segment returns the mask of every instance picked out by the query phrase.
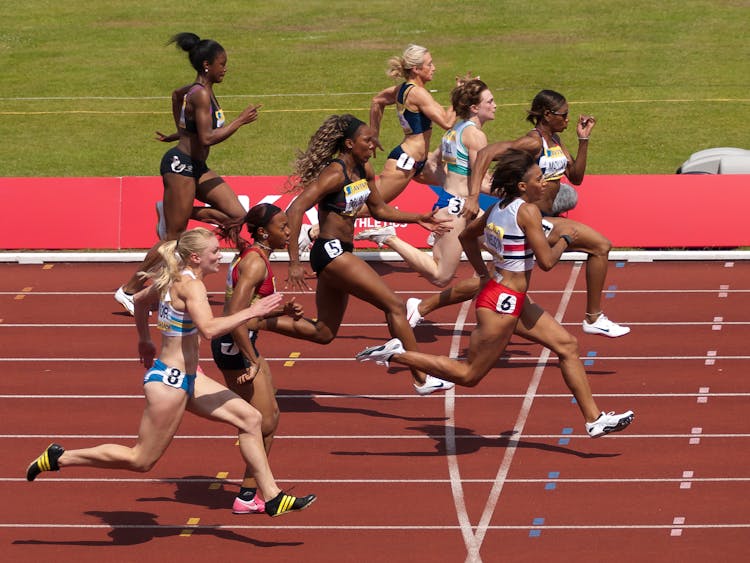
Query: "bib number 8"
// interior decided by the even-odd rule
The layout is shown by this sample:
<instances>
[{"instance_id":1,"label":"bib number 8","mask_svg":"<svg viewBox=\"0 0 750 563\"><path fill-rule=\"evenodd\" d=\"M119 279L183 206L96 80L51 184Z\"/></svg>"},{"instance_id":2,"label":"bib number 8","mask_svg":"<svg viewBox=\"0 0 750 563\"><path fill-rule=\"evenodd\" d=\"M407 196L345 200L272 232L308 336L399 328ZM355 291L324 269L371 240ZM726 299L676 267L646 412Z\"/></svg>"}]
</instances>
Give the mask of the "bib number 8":
<instances>
[{"instance_id":1,"label":"bib number 8","mask_svg":"<svg viewBox=\"0 0 750 563\"><path fill-rule=\"evenodd\" d=\"M181 387L184 376L183 372L176 368L172 368L169 372L165 374L164 380L166 384L177 388Z\"/></svg>"}]
</instances>

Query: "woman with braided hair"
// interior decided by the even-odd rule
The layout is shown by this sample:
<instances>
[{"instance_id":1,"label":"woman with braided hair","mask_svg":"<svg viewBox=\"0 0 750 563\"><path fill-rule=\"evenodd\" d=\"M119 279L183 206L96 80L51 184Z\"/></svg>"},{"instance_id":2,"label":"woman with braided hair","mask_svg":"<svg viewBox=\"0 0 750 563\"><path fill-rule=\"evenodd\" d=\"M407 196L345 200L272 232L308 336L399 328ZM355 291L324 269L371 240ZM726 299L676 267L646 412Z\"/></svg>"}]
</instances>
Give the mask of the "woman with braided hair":
<instances>
[{"instance_id":1,"label":"woman with braided hair","mask_svg":"<svg viewBox=\"0 0 750 563\"><path fill-rule=\"evenodd\" d=\"M391 336L402 339L408 349L416 350L416 339L407 321L404 304L365 261L353 254L354 217L366 205L372 216L379 220L406 223L417 223L429 231L446 232L446 220L436 219L433 213L423 215L401 211L386 204L375 186L373 170L369 162L374 150L374 133L368 125L350 114L329 116L309 141L307 150L298 154L292 188L301 191L287 210L289 222L289 276L287 283L293 289L310 291L300 262L298 238L303 215L314 206L318 206L320 233L310 250L310 263L318 278L316 290L317 320L280 318L264 319L257 324L259 328L327 345L336 337L351 294L384 312ZM413 369L412 374L416 391L423 395L453 386Z\"/></svg>"}]
</instances>

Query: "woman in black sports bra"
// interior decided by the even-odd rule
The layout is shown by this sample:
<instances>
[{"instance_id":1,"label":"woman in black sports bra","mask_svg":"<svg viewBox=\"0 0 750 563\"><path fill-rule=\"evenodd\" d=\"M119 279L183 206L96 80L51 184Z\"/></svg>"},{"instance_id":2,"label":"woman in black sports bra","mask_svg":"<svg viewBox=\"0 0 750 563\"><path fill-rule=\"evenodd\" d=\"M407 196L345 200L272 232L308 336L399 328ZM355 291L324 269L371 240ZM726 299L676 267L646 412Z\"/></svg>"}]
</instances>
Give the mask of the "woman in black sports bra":
<instances>
[{"instance_id":1,"label":"woman in black sports bra","mask_svg":"<svg viewBox=\"0 0 750 563\"><path fill-rule=\"evenodd\" d=\"M222 83L226 71L227 53L218 42L186 32L175 35L170 41L189 54L190 63L197 72L196 81L173 91L172 96L172 111L177 130L168 136L156 131L158 141L179 143L164 154L160 167L164 190L163 199L156 204L158 218L157 231L160 240L176 240L186 229L190 219L222 225L229 220L244 218L245 210L229 185L217 174L209 169L206 161L211 147L229 138L242 126L257 120L259 106L249 105L236 119L225 125L223 113L213 93L213 84ZM113 296L132 315L134 310L133 295L143 287L142 281L134 274ZM153 247L137 271L147 271L158 262L159 256ZM210 207L194 206L195 199L210 205Z\"/></svg>"},{"instance_id":2,"label":"woman in black sports bra","mask_svg":"<svg viewBox=\"0 0 750 563\"><path fill-rule=\"evenodd\" d=\"M169 241L176 238L186 229L189 218L221 225L229 219L238 219L244 216L245 212L236 195L227 183L206 165L210 147L226 140L242 126L253 122L257 119L259 106L250 105L234 120L226 124L223 113L213 92L213 86L223 81L226 72L227 54L221 45L214 40L202 39L192 33L178 33L170 41L189 54L190 63L197 72L194 82L175 90L172 95L172 111L177 130L173 135L167 135L157 132L157 139L163 142L179 141L177 145L165 154L161 166L164 189L163 212L165 230L159 236ZM211 208L193 207L194 199L210 204Z\"/></svg>"},{"instance_id":3,"label":"woman in black sports bra","mask_svg":"<svg viewBox=\"0 0 750 563\"><path fill-rule=\"evenodd\" d=\"M306 151L297 157L293 188L302 190L287 210L290 231L289 246L290 265L287 283L292 289L310 291L299 256L298 236L304 212L318 205L320 233L310 252L310 262L318 277L316 292L317 320L280 317L261 321L259 328L327 345L336 337L348 303L349 295L353 295L384 311L391 336L405 339L403 345L416 351L416 339L407 321L404 303L384 282L368 263L353 254L354 221L358 211L366 205L373 217L379 220L403 223L418 223L429 231L444 232L448 227L445 220L434 219L433 213L423 215L401 211L386 204L375 186L373 169L369 162L375 147L374 130L352 115L333 115L328 118L313 136ZM427 394L453 386L414 369L414 385L418 394Z\"/></svg>"}]
</instances>

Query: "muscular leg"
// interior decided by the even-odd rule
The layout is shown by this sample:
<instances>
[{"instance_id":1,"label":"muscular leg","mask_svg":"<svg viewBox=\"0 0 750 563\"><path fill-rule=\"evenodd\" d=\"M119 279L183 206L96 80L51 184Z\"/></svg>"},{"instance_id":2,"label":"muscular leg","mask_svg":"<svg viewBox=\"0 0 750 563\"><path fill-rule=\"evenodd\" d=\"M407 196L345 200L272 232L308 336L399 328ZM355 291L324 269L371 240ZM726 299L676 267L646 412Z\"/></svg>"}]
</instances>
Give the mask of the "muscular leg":
<instances>
[{"instance_id":1,"label":"muscular leg","mask_svg":"<svg viewBox=\"0 0 750 563\"><path fill-rule=\"evenodd\" d=\"M194 219L217 224L223 224L229 219L238 219L244 217L246 212L235 193L225 181L212 170L200 177L196 190L196 198L212 207L195 207L193 213Z\"/></svg>"},{"instance_id":2,"label":"muscular leg","mask_svg":"<svg viewBox=\"0 0 750 563\"><path fill-rule=\"evenodd\" d=\"M463 361L454 360L445 356L438 356L417 352L408 351L400 354L394 354L390 361L402 364L428 372L441 379L449 381L462 386L473 387L479 383L502 355L512 335L517 319L509 315L502 315L485 308L477 308L478 327L471 333L469 352L467 360Z\"/></svg>"},{"instance_id":3,"label":"muscular leg","mask_svg":"<svg viewBox=\"0 0 750 563\"><path fill-rule=\"evenodd\" d=\"M563 379L575 398L583 416L587 422L594 422L600 413L592 394L584 367L580 359L577 340L568 332L548 313L536 304L532 302L527 302L516 329L516 334L548 348L558 356Z\"/></svg>"},{"instance_id":4,"label":"muscular leg","mask_svg":"<svg viewBox=\"0 0 750 563\"><path fill-rule=\"evenodd\" d=\"M413 176L413 171L405 171L397 168L395 159L388 159L385 164L376 184L378 190L386 203L390 202L398 196L406 187Z\"/></svg>"},{"instance_id":5,"label":"muscular leg","mask_svg":"<svg viewBox=\"0 0 750 563\"><path fill-rule=\"evenodd\" d=\"M424 317L435 310L441 308L473 299L479 293L480 287L480 278L475 276L460 281L455 285L437 294L434 294L422 301L419 306L419 314Z\"/></svg>"},{"instance_id":6,"label":"muscular leg","mask_svg":"<svg viewBox=\"0 0 750 563\"><path fill-rule=\"evenodd\" d=\"M270 369L267 362L262 356L258 358L260 366L255 377L251 382L243 383L237 383L237 379L244 374L244 370L222 370L227 387L253 406L260 412L262 417L261 430L265 453L269 455L275 432L278 426L280 414ZM257 484L250 468L246 468L244 477L241 487L256 488Z\"/></svg>"},{"instance_id":7,"label":"muscular leg","mask_svg":"<svg viewBox=\"0 0 750 563\"><path fill-rule=\"evenodd\" d=\"M166 240L176 240L187 228L188 221L191 217L196 193L196 183L194 178L172 173L162 175L164 189L163 198L163 208L166 227Z\"/></svg>"},{"instance_id":8,"label":"muscular leg","mask_svg":"<svg viewBox=\"0 0 750 563\"><path fill-rule=\"evenodd\" d=\"M586 265L587 296L586 317L589 322L594 322L602 312L601 300L607 274L611 242L591 227L566 218L554 217L546 218L556 226L574 225L578 232L578 238L568 250L584 252L588 255ZM549 242L553 242L552 235Z\"/></svg>"},{"instance_id":9,"label":"muscular leg","mask_svg":"<svg viewBox=\"0 0 750 563\"><path fill-rule=\"evenodd\" d=\"M159 382L151 382L144 385L144 391L146 399L146 407L143 413L135 446L131 447L114 444L103 444L95 447L75 450L66 450L58 460L59 467L76 466L85 466L109 469L123 469L139 472L148 472L161 457L170 443L181 421L188 398L184 391L167 386Z\"/></svg>"},{"instance_id":10,"label":"muscular leg","mask_svg":"<svg viewBox=\"0 0 750 563\"><path fill-rule=\"evenodd\" d=\"M385 244L398 253L413 270L420 274L437 287L446 287L453 278L461 258L462 249L458 236L467 223L464 219L451 215L444 207L437 212L436 217L441 219L446 218L453 219L452 230L440 236L434 244L432 256L412 246L408 243L395 236L387 239Z\"/></svg>"},{"instance_id":11,"label":"muscular leg","mask_svg":"<svg viewBox=\"0 0 750 563\"><path fill-rule=\"evenodd\" d=\"M250 473L254 476L264 499L273 499L281 492L273 477L264 448L261 430L261 413L236 394L204 374L198 369L195 384L195 392L187 407L190 412L209 419L228 423L238 428L240 452Z\"/></svg>"}]
</instances>

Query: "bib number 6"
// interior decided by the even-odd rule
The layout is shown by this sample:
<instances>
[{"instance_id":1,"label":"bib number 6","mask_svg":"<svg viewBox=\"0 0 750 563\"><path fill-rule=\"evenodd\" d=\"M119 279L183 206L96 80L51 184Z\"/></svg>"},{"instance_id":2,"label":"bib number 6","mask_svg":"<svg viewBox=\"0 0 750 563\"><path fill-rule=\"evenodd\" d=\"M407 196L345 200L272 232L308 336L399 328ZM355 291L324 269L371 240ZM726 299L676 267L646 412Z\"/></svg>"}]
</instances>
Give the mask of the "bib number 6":
<instances>
[{"instance_id":1,"label":"bib number 6","mask_svg":"<svg viewBox=\"0 0 750 563\"><path fill-rule=\"evenodd\" d=\"M498 298L496 306L496 310L501 313L509 314L515 312L517 305L517 296L505 293L501 293Z\"/></svg>"}]
</instances>

